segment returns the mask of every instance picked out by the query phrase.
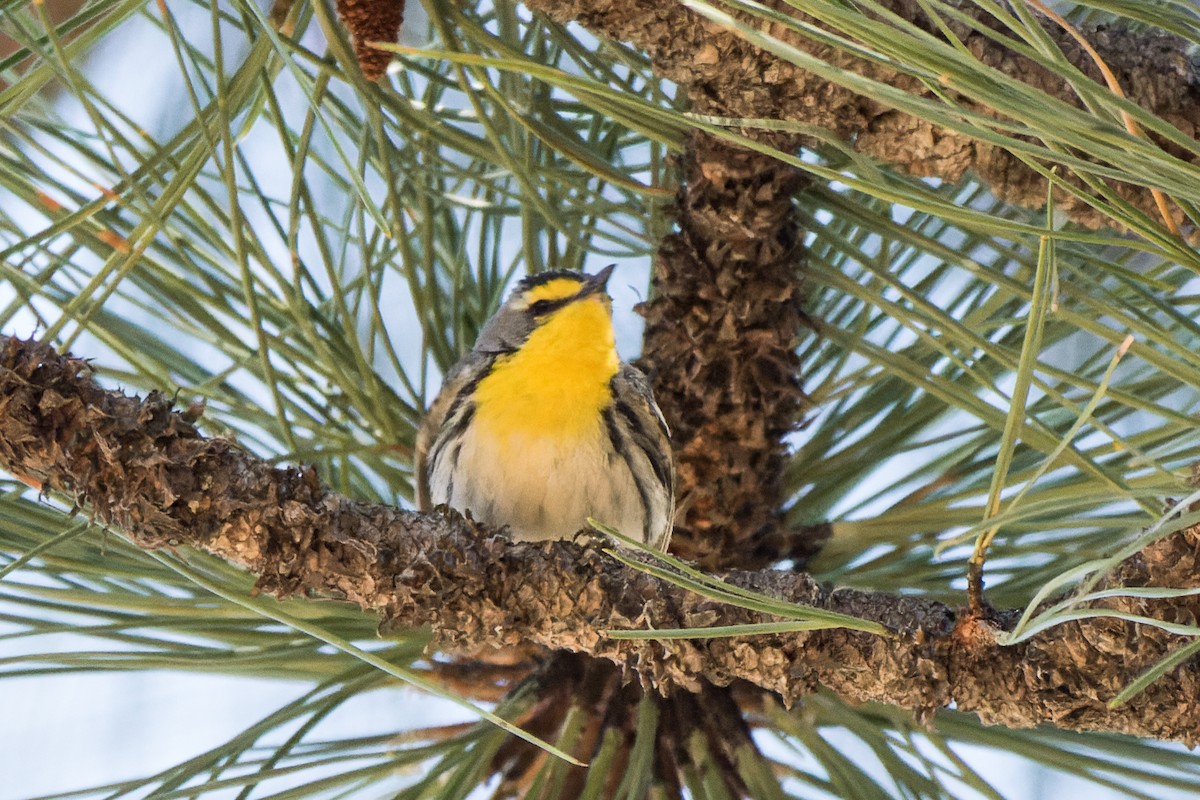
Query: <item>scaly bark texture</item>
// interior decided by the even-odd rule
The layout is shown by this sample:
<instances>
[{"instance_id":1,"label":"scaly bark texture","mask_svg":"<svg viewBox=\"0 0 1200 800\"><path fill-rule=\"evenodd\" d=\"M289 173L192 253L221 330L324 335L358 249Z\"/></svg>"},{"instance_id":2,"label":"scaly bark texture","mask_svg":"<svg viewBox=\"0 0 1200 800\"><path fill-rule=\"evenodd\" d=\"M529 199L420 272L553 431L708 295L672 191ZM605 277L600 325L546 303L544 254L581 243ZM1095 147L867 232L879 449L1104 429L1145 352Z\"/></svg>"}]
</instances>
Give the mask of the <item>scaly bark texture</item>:
<instances>
[{"instance_id":1,"label":"scaly bark texture","mask_svg":"<svg viewBox=\"0 0 1200 800\"><path fill-rule=\"evenodd\" d=\"M846 590L828 591L803 574L772 571L729 573L727 581L774 596L879 621L895 633L887 638L842 630L725 638L653 641L608 639L605 629L698 627L763 621L757 613L716 603L622 565L598 549L569 542L518 544L476 529L456 515L424 515L349 500L323 488L312 469L276 469L226 440L206 438L159 393L140 400L96 385L84 361L59 355L42 343L0 338L0 465L49 491L63 492L104 522L118 526L143 547L192 544L257 573L259 587L280 596L313 593L350 600L395 624L432 626L438 646L452 648L505 647L526 641L608 659L665 694L743 680L791 701L822 684L849 701L879 701L927 713L949 705L1013 727L1049 722L1071 729L1111 731L1194 743L1200 727L1200 666L1194 660L1176 669L1123 708L1110 711L1104 703L1140 671L1183 641L1147 627L1109 620L1065 624L1017 647L996 647L990 629L1007 624L1012 612L978 620L926 599ZM1111 584L1196 586L1200 533L1190 530L1164 539L1123 564L1109 580ZM1136 600L1136 610L1165 619L1194 619L1200 610L1196 597L1175 601Z\"/></svg>"},{"instance_id":2,"label":"scaly bark texture","mask_svg":"<svg viewBox=\"0 0 1200 800\"><path fill-rule=\"evenodd\" d=\"M662 241L655 263L652 299L639 309L646 319L643 362L653 379L655 396L671 427L678 474L677 501L679 508L671 550L710 569L763 566L781 558L785 536L782 524L783 476L788 454L784 438L795 427L804 406L796 344L805 327L801 290L803 248L792 198L805 181L798 171L774 159L700 134L692 136L683 159L681 182L675 207L679 230Z\"/></svg>"},{"instance_id":3,"label":"scaly bark texture","mask_svg":"<svg viewBox=\"0 0 1200 800\"><path fill-rule=\"evenodd\" d=\"M636 682L625 681L620 668L611 661L559 650L531 678L537 685L533 705L514 721L524 729L548 741L562 742L564 730L576 725L576 732L569 737L571 754L583 762L593 762L603 742L616 734L621 744L611 751L602 797L615 797L626 776L638 737L639 717L647 711L643 704L654 704L652 716L658 723L643 729L639 735L652 737L655 755L653 780L661 789L657 795L644 788L646 796L670 798L684 797L683 776L704 776L704 783L722 782L730 797L753 797L739 774L739 767L755 747L742 713L725 687L707 686L699 692L675 692L666 697L644 689ZM525 740L509 737L492 761L492 773L501 776L493 798L525 797L549 754ZM582 794L589 776L588 768L569 768L555 797L576 798Z\"/></svg>"},{"instance_id":4,"label":"scaly bark texture","mask_svg":"<svg viewBox=\"0 0 1200 800\"><path fill-rule=\"evenodd\" d=\"M814 125L834 133L860 151L913 175L956 182L972 169L1000 199L1023 206L1041 208L1047 195L1044 179L1006 151L869 100L748 43L678 3L655 0L526 0L527 5L560 22L577 21L596 34L631 43L648 53L658 74L680 84L703 113L736 117L787 120ZM1128 97L1194 139L1200 128L1200 69L1184 39L1158 31L1131 31L1103 25L1089 25L1080 29L1112 69ZM973 3L962 2L959 9L976 22L976 28L952 21L947 24L958 39L980 62L1034 86L1050 96L1079 105L1071 87L1029 59L1010 50L975 28L999 29L1001 25ZM930 96L929 89L917 80L774 26L771 33L841 70L858 73L918 95ZM1101 83L1101 75L1090 57L1058 26L1044 19L1045 34L1084 74ZM1110 225L1112 221L1074 196L1056 193L1056 210L1093 229ZM944 37L915 0L883 0L881 6L939 38ZM1122 184L1112 186L1119 195L1156 219L1160 216L1147 189ZM767 7L812 22L783 0L766 0ZM970 110L991 111L964 100ZM752 130L744 132L753 136L778 136ZM1172 210L1177 222L1185 221L1181 210Z\"/></svg>"}]
</instances>

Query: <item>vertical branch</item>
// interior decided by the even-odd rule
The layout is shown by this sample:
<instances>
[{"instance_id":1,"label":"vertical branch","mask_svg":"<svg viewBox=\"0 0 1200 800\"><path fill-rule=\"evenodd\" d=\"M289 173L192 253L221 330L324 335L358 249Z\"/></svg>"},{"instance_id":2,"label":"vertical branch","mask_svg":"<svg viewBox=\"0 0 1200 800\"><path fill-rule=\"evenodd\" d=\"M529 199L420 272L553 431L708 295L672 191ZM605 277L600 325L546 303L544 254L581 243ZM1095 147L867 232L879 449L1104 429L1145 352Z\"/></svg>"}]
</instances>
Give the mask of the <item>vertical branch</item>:
<instances>
[{"instance_id":1,"label":"vertical branch","mask_svg":"<svg viewBox=\"0 0 1200 800\"><path fill-rule=\"evenodd\" d=\"M733 146L703 134L695 134L683 159L682 178L676 208L679 231L664 240L656 260L652 299L640 309L647 320L643 359L654 380L655 395L672 429L678 472L677 501L680 505L672 549L708 568L761 566L780 557L786 436L793 430L806 402L801 386L796 341L807 323L801 305L803 250L792 198L805 181L800 173L770 157Z\"/></svg>"}]
</instances>

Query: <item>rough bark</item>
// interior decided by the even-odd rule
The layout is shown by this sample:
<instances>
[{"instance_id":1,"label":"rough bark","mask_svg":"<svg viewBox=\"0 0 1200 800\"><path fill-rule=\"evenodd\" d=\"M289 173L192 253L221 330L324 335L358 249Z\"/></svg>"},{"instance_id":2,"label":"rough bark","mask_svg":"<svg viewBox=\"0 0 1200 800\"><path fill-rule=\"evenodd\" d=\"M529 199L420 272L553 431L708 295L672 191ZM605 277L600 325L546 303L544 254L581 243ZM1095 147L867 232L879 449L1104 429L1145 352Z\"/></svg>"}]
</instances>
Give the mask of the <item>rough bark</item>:
<instances>
[{"instance_id":1,"label":"rough bark","mask_svg":"<svg viewBox=\"0 0 1200 800\"><path fill-rule=\"evenodd\" d=\"M560 22L576 21L597 34L631 43L648 53L658 74L680 84L703 113L736 117L788 120L818 126L852 143L856 149L913 175L958 182L969 169L979 176L1000 199L1023 206L1041 208L1046 198L1046 181L1005 150L879 104L764 51L709 22L680 3L655 0L526 0L526 4ZM1200 69L1185 40L1163 32L1092 25L1080 29L1112 69L1127 97L1194 138L1200 128ZM954 22L949 27L979 62L1038 88L1050 96L1076 105L1080 104L1072 89L1043 68L980 33L978 28L998 28L998 24L972 3L962 2L959 8L976 21L975 29ZM926 97L931 92L916 80L775 27L770 32L840 69L858 73ZM1080 46L1059 27L1048 21L1043 26L1048 37L1084 74L1101 83L1098 68ZM1056 197L1056 209L1076 222L1094 229L1114 223L1079 199L1063 193ZM915 0L884 0L882 6L934 35L942 36ZM1112 186L1118 194L1156 219L1160 215L1148 190L1123 184ZM795 8L779 0L767 0L766 6L796 16ZM1185 217L1177 207L1172 214L1181 225ZM968 102L968 107L990 113L990 109ZM780 136L747 130L753 136Z\"/></svg>"},{"instance_id":2,"label":"rough bark","mask_svg":"<svg viewBox=\"0 0 1200 800\"><path fill-rule=\"evenodd\" d=\"M756 613L715 603L616 562L597 548L573 543L515 544L448 513L424 515L349 500L325 489L310 468L276 469L224 439L205 437L159 393L140 399L99 387L84 361L59 355L43 344L0 338L0 465L49 491L63 492L102 521L119 527L144 548L190 544L241 565L258 575L258 587L279 596L308 593L351 600L391 624L432 626L438 646L453 648L503 647L526 641L610 659L649 686L670 693L743 680L791 701L822 684L851 702L875 700L927 713L952 703L989 721L1018 727L1047 722L1078 730L1103 730L1191 742L1200 727L1200 666L1191 661L1163 678L1124 708L1109 711L1104 702L1148 664L1179 644L1179 639L1142 626L1108 620L1067 624L1017 647L997 647L989 630L1012 617L1010 613L979 620L927 599L824 588L805 575L772 571L730 573L726 580L776 596L879 621L895 632L890 638L840 630L746 637L656 641L606 638L605 629L699 627L762 621ZM1193 530L1163 540L1121 566L1110 582L1195 586L1200 535ZM1138 609L1165 619L1197 618L1197 600L1138 602Z\"/></svg>"},{"instance_id":3,"label":"rough bark","mask_svg":"<svg viewBox=\"0 0 1200 800\"><path fill-rule=\"evenodd\" d=\"M655 261L652 299L639 309L647 320L643 359L653 380L655 396L671 427L678 474L677 499L681 512L677 517L671 550L708 568L760 567L783 558L790 549L806 556L818 548L814 540L793 548L782 522L783 478L787 460L786 435L795 428L805 404L795 343L805 328L801 291L803 247L792 198L805 181L797 170L765 155L739 149L705 135L694 135L684 156L675 211L679 231L664 238Z\"/></svg>"}]
</instances>

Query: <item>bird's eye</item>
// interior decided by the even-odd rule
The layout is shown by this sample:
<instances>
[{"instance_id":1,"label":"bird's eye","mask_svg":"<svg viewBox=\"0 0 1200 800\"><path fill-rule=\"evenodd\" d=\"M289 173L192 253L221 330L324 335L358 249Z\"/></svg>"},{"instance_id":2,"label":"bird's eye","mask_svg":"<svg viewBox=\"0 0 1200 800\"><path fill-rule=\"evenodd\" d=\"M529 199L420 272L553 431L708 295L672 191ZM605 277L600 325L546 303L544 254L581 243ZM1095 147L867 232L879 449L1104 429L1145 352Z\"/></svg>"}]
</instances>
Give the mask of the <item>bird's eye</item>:
<instances>
[{"instance_id":1,"label":"bird's eye","mask_svg":"<svg viewBox=\"0 0 1200 800\"><path fill-rule=\"evenodd\" d=\"M540 300L531 304L528 309L529 313L538 316L546 313L551 310L554 305L553 301L544 300Z\"/></svg>"}]
</instances>

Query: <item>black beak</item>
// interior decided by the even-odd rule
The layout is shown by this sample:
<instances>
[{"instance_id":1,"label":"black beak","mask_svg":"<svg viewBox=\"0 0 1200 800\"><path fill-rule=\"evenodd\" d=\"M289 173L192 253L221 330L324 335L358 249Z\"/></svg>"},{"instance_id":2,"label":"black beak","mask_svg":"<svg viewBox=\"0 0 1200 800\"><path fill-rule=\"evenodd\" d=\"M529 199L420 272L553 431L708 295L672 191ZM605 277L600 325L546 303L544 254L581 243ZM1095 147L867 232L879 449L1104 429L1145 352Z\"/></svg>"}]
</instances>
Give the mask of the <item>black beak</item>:
<instances>
[{"instance_id":1,"label":"black beak","mask_svg":"<svg viewBox=\"0 0 1200 800\"><path fill-rule=\"evenodd\" d=\"M594 275L588 276L584 290L581 294L585 295L607 291L606 290L607 281L617 265L611 264L606 267Z\"/></svg>"}]
</instances>

